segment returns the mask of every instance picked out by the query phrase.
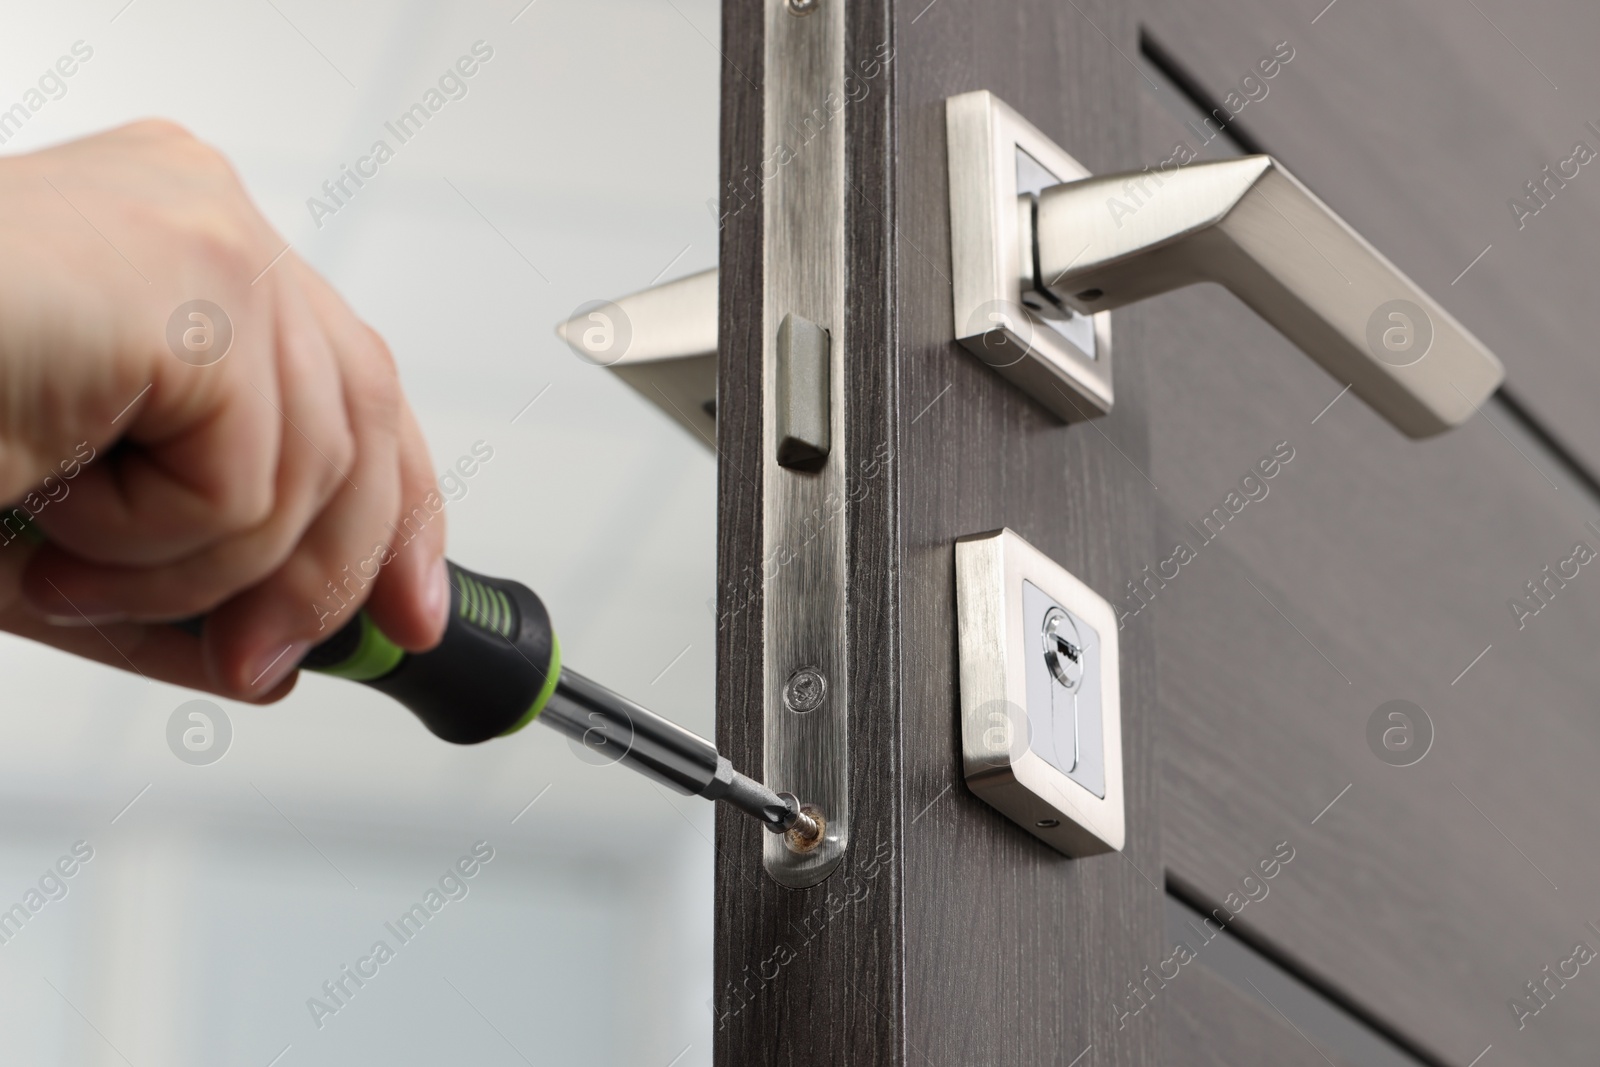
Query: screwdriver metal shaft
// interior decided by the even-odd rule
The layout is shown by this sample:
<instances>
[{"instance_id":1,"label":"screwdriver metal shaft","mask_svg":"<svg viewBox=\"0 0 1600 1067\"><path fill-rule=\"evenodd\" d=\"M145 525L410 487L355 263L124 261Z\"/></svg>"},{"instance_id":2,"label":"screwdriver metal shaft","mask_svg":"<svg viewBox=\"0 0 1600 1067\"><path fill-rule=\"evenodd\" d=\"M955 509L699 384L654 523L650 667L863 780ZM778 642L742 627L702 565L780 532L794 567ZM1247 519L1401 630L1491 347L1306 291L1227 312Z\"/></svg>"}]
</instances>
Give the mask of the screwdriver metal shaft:
<instances>
[{"instance_id":1,"label":"screwdriver metal shaft","mask_svg":"<svg viewBox=\"0 0 1600 1067\"><path fill-rule=\"evenodd\" d=\"M680 793L724 801L755 818L773 832L795 831L807 839L818 832L817 824L803 811L793 794L777 792L739 772L707 740L564 666L556 687L538 719L562 732L606 762L620 763Z\"/></svg>"}]
</instances>

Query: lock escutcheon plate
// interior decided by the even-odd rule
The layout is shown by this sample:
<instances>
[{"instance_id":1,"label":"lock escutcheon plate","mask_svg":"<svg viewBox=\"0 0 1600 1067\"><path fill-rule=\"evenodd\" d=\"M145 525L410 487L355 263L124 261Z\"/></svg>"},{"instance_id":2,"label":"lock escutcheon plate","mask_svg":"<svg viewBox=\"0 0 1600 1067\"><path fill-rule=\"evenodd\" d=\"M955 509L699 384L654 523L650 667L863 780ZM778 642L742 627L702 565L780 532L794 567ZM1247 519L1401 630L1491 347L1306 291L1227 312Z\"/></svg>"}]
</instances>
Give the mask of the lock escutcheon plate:
<instances>
[{"instance_id":1,"label":"lock escutcheon plate","mask_svg":"<svg viewBox=\"0 0 1600 1067\"><path fill-rule=\"evenodd\" d=\"M958 540L956 554L961 716L964 774L970 790L1056 850L1077 857L1122 849L1125 835L1121 748L1118 637L1115 614L1106 600L1014 532L1006 529ZM1044 638L1046 620L1057 610L1072 621L1083 669L1076 689L1067 689L1052 674ZM1072 708L1064 710L1058 695L1072 697Z\"/></svg>"}]
</instances>

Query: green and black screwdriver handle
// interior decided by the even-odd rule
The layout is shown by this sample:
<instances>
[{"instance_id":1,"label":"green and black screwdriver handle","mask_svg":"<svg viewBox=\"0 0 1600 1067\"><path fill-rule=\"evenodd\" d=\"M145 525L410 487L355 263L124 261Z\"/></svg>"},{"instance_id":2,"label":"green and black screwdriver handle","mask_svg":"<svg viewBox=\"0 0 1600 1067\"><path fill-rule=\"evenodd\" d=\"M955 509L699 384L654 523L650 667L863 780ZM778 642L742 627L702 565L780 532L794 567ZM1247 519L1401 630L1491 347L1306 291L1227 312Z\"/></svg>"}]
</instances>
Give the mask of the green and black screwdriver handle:
<instances>
[{"instance_id":1,"label":"green and black screwdriver handle","mask_svg":"<svg viewBox=\"0 0 1600 1067\"><path fill-rule=\"evenodd\" d=\"M770 831L790 834L790 841L803 850L820 842L823 826L803 811L793 793L777 793L739 772L708 741L563 666L558 641L543 603L532 590L517 582L481 576L447 560L451 589L450 612L441 644L426 653L408 653L387 638L364 611L303 657L300 667L368 685L405 705L438 737L457 744L473 744L514 733L533 721L544 722L578 742L680 793L725 801L760 820ZM201 619L178 624L194 633Z\"/></svg>"}]
</instances>

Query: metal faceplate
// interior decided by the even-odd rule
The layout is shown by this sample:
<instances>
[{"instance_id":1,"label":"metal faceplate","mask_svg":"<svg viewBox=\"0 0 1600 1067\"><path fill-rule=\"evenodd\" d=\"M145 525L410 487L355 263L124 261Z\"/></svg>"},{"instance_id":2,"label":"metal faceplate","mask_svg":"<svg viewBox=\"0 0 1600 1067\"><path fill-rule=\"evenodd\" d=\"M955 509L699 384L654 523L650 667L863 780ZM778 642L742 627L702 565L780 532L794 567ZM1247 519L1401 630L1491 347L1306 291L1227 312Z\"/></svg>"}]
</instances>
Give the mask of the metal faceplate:
<instances>
[{"instance_id":1,"label":"metal faceplate","mask_svg":"<svg viewBox=\"0 0 1600 1067\"><path fill-rule=\"evenodd\" d=\"M847 450L844 361L849 350L844 311L844 239L845 9L840 1L804 4L765 0L766 17L763 158L777 163L763 169L763 489L764 782L775 790L793 793L825 820L825 837L815 848L798 852L786 835L767 835L763 857L766 870L777 882L796 889L820 883L840 863L850 837L846 604L847 475L855 462ZM780 464L779 412L780 326L791 315L827 332L828 447L820 467L801 469Z\"/></svg>"},{"instance_id":2,"label":"metal faceplate","mask_svg":"<svg viewBox=\"0 0 1600 1067\"><path fill-rule=\"evenodd\" d=\"M1114 611L1102 597L1009 529L958 540L956 558L962 740L965 779L970 790L1057 851L1076 857L1122 849L1125 835L1122 769L1118 632Z\"/></svg>"},{"instance_id":3,"label":"metal faceplate","mask_svg":"<svg viewBox=\"0 0 1600 1067\"><path fill-rule=\"evenodd\" d=\"M1109 413L1113 402L1110 314L1082 315L1035 290L1029 201L1019 207L1019 195L1090 176L1089 171L989 91L973 91L946 100L950 201L953 311L956 338L973 353L1062 419L1076 421Z\"/></svg>"}]
</instances>

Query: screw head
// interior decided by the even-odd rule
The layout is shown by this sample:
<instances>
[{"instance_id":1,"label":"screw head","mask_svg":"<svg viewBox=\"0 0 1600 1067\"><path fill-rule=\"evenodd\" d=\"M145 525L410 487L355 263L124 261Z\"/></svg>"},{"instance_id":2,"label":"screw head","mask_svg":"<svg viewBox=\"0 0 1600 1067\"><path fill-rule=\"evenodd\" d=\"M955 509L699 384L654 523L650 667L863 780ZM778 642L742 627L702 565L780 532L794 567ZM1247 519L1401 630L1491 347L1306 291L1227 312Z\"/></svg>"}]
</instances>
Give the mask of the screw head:
<instances>
[{"instance_id":1,"label":"screw head","mask_svg":"<svg viewBox=\"0 0 1600 1067\"><path fill-rule=\"evenodd\" d=\"M782 695L786 707L794 713L805 714L815 710L821 706L826 698L827 684L825 676L815 667L805 666L795 670L785 684Z\"/></svg>"},{"instance_id":2,"label":"screw head","mask_svg":"<svg viewBox=\"0 0 1600 1067\"><path fill-rule=\"evenodd\" d=\"M1081 684L1084 672L1083 643L1074 620L1064 611L1058 607L1052 607L1045 617L1042 636L1046 663L1054 679L1069 690L1074 690Z\"/></svg>"},{"instance_id":3,"label":"screw head","mask_svg":"<svg viewBox=\"0 0 1600 1067\"><path fill-rule=\"evenodd\" d=\"M813 805L802 805L799 810L803 818L784 834L785 845L794 853L805 854L814 851L822 845L826 839L827 820L821 811Z\"/></svg>"}]
</instances>

